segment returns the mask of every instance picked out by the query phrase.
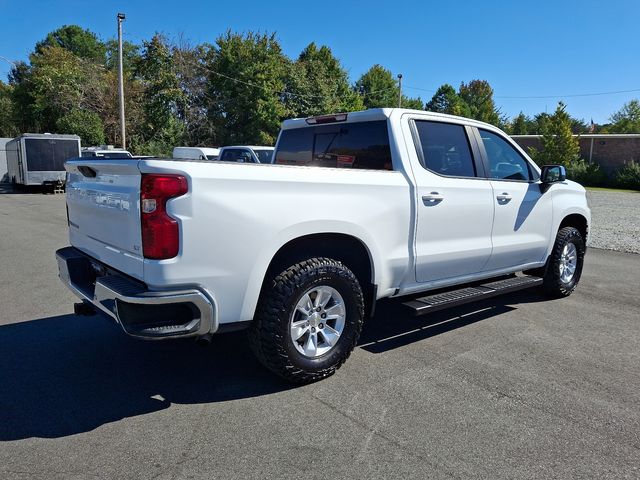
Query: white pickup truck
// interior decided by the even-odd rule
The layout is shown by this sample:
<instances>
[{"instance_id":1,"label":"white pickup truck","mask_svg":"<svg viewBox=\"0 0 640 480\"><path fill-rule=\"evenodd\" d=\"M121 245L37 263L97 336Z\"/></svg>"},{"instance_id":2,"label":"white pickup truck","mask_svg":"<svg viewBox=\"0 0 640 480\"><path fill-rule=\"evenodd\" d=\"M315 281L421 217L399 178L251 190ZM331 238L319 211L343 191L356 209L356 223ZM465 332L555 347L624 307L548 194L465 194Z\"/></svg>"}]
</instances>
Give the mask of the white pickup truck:
<instances>
[{"instance_id":1,"label":"white pickup truck","mask_svg":"<svg viewBox=\"0 0 640 480\"><path fill-rule=\"evenodd\" d=\"M357 343L366 316L371 313L377 299L409 295L406 304L416 315L540 284L550 296L569 296L580 279L590 218L584 187L565 179L564 167L550 166L540 170L517 144L495 127L466 118L402 109L375 109L366 111L284 121L274 154L274 164L151 159L132 160L80 159L67 162L67 204L71 246L57 251L60 279L83 300L75 305L77 314L98 310L113 318L131 336L148 339L190 337L208 340L212 334L248 327L250 345L267 368L293 382L310 382L330 375L345 361Z\"/></svg>"}]
</instances>

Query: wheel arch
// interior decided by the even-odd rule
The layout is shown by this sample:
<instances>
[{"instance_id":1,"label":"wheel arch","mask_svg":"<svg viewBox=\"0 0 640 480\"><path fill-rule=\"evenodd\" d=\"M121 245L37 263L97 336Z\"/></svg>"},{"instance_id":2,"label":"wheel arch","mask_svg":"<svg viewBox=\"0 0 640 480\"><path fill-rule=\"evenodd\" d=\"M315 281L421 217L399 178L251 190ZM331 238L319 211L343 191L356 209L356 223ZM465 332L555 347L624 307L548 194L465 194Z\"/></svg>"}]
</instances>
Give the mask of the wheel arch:
<instances>
[{"instance_id":1,"label":"wheel arch","mask_svg":"<svg viewBox=\"0 0 640 480\"><path fill-rule=\"evenodd\" d=\"M581 234L586 245L586 243L589 231L589 226L587 218L583 215L579 213L572 213L565 216L559 224L558 231L563 228L568 226L576 228Z\"/></svg>"},{"instance_id":2,"label":"wheel arch","mask_svg":"<svg viewBox=\"0 0 640 480\"><path fill-rule=\"evenodd\" d=\"M340 261L352 271L360 283L365 299L365 311L372 313L376 298L376 291L377 287L374 282L375 276L373 255L370 250L363 241L353 235L333 232L329 233L316 233L304 235L290 240L279 248L271 260L263 278L261 292L272 277L294 264L306 259L314 257L325 257Z\"/></svg>"}]
</instances>

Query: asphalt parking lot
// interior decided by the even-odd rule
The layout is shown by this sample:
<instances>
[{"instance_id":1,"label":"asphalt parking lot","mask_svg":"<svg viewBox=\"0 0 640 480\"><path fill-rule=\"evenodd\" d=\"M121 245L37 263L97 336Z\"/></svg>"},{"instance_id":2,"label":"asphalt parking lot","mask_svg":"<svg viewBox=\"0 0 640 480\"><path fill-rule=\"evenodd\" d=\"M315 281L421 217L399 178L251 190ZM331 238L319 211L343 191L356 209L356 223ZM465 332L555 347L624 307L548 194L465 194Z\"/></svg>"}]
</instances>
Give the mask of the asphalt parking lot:
<instances>
[{"instance_id":1,"label":"asphalt parking lot","mask_svg":"<svg viewBox=\"0 0 640 480\"><path fill-rule=\"evenodd\" d=\"M267 373L251 356L242 332L215 337L211 347L202 348L189 341L149 343L129 339L103 317L77 317L71 314L74 298L58 280L53 251L67 244L63 195L0 194L0 479L160 478L319 478L519 478L640 478L640 255L589 249L580 288L568 299L548 301L532 290L415 319L405 312L398 301L384 301L366 326L360 346L336 376L309 386L294 388Z\"/></svg>"}]
</instances>

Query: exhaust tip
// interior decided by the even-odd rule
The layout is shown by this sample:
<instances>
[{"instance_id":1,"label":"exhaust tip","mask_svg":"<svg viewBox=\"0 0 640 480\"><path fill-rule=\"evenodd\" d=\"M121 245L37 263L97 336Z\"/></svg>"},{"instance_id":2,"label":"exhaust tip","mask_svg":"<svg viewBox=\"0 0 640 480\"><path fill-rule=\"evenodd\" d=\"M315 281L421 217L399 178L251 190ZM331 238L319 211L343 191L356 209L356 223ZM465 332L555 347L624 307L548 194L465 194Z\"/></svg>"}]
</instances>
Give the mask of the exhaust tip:
<instances>
[{"instance_id":1,"label":"exhaust tip","mask_svg":"<svg viewBox=\"0 0 640 480\"><path fill-rule=\"evenodd\" d=\"M206 347L209 346L212 340L212 336L211 334L207 334L197 338L196 341L197 344L202 347Z\"/></svg>"},{"instance_id":2,"label":"exhaust tip","mask_svg":"<svg viewBox=\"0 0 640 480\"><path fill-rule=\"evenodd\" d=\"M95 309L92 305L87 302L80 302L78 303L74 303L74 314L81 316L92 316L96 313Z\"/></svg>"}]
</instances>

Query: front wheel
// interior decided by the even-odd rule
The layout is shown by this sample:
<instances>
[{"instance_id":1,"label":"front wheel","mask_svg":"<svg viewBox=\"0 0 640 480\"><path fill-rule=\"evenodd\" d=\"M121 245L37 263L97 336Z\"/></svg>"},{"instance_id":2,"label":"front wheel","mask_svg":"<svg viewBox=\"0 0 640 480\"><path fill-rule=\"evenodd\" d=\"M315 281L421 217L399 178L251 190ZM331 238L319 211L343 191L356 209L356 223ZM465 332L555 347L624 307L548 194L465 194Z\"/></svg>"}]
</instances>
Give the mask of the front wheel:
<instances>
[{"instance_id":1,"label":"front wheel","mask_svg":"<svg viewBox=\"0 0 640 480\"><path fill-rule=\"evenodd\" d=\"M571 294L576 287L580 279L583 266L585 251L585 245L584 240L580 232L576 229L572 227L564 227L558 232L552 252L549 258L544 277L543 286L546 294L552 297L565 297Z\"/></svg>"},{"instance_id":2,"label":"front wheel","mask_svg":"<svg viewBox=\"0 0 640 480\"><path fill-rule=\"evenodd\" d=\"M255 319L248 333L251 346L256 356L265 367L288 380L297 383L309 383L329 376L344 363L357 343L363 325L364 313L364 302L361 287L355 275L342 263L328 258L313 258L293 265L276 276L264 288Z\"/></svg>"}]
</instances>

